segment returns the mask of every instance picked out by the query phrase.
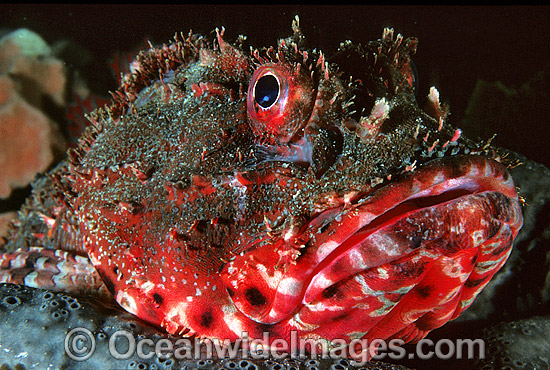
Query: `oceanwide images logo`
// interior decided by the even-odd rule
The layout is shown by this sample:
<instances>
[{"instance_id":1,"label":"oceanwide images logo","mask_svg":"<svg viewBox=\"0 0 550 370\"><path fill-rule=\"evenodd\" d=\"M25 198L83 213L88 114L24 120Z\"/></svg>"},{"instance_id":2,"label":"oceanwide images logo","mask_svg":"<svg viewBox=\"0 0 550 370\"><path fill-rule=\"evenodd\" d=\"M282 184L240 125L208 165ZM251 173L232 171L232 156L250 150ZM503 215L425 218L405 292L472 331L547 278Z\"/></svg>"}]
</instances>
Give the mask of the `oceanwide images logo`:
<instances>
[{"instance_id":1,"label":"oceanwide images logo","mask_svg":"<svg viewBox=\"0 0 550 370\"><path fill-rule=\"evenodd\" d=\"M250 338L247 332L243 332L240 339L230 340L187 338L161 338L155 339L136 337L129 331L119 330L108 337L105 333L94 334L88 329L78 327L67 333L64 343L64 349L67 356L76 361L84 361L90 359L98 349L98 345L107 346L110 356L118 360L124 360L136 357L142 360L148 360L156 356L161 359L192 360L203 360L220 358L239 359L262 359L311 358L350 359L358 363L374 360L390 359L394 360L418 358L427 360L432 358L445 359L473 359L485 357L485 342L480 339L458 339L454 340L444 339L433 341L429 339L423 339L416 344L414 351L408 352L402 346L406 343L400 339L383 340L379 339L370 340L364 339L345 340L341 339L329 340L305 338L298 338L297 332L293 331L289 340L278 338L270 341L269 333L264 333L262 338ZM101 353L106 353L102 347Z\"/></svg>"}]
</instances>

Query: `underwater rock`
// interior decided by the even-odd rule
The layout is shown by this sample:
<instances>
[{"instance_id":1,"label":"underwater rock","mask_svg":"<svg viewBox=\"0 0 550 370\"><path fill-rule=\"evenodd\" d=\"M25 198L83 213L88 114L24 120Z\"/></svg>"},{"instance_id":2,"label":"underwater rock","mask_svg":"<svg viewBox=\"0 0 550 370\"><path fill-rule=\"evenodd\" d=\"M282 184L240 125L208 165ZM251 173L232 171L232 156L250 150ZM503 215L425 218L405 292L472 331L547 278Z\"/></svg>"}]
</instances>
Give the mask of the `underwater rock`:
<instances>
[{"instance_id":1,"label":"underwater rock","mask_svg":"<svg viewBox=\"0 0 550 370\"><path fill-rule=\"evenodd\" d=\"M127 358L116 358L112 355L125 355L130 349L127 335L136 340L150 340L157 344L161 339L170 340L177 346L176 337L160 334L154 329L127 313L88 298L76 298L64 293L58 293L12 284L0 284L0 322L2 326L0 333L0 369L22 369L47 368L79 370L78 369L184 369L283 370L320 370L324 369L347 370L361 369L396 370L407 370L406 367L378 362L371 362L356 366L348 359L260 359L256 358L240 359L202 359L165 358L154 356L153 348L143 346L143 353L151 358L139 358L137 349ZM93 354L84 361L75 360L78 354L71 349L81 349L80 356L86 356L85 350L94 348ZM127 333L112 341L114 333L123 331ZM116 344L114 350L109 347L111 342ZM87 337L89 333L93 338Z\"/></svg>"},{"instance_id":2,"label":"underwater rock","mask_svg":"<svg viewBox=\"0 0 550 370\"><path fill-rule=\"evenodd\" d=\"M548 334L550 331L550 316L540 316L522 320L502 323L489 328L484 331L484 338L486 345L486 355L484 359L480 359L477 363L475 369L480 370L507 369L507 370L526 369L546 369L550 368L550 338Z\"/></svg>"}]
</instances>

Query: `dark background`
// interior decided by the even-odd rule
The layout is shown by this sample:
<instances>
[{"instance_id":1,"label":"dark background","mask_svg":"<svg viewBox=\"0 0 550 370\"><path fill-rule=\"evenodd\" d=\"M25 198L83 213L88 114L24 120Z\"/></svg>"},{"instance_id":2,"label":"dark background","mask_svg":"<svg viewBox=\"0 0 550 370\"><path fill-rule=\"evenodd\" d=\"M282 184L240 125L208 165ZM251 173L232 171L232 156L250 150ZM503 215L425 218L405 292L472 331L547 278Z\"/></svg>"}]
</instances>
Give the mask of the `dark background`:
<instances>
[{"instance_id":1,"label":"dark background","mask_svg":"<svg viewBox=\"0 0 550 370\"><path fill-rule=\"evenodd\" d=\"M439 89L442 101L449 102L451 109L451 122L460 127L468 101L478 80L501 81L508 87L518 88L549 64L550 50L550 7L534 6L475 7L467 6L302 6L294 5L272 6L227 5L0 5L1 27L10 29L24 27L34 30L51 43L61 39L74 41L89 51L93 57L93 62L82 68L86 79L93 89L102 92L116 89L115 81L108 73L107 61L115 51L128 51L143 47L145 37L155 43L169 42L176 32L210 34L217 27L226 27L225 39L232 42L240 34L246 35L250 44L258 47L275 45L278 38L291 36L290 24L295 14L300 15L301 27L311 48L321 49L328 55L337 48L339 43L347 39L357 42L365 42L380 37L384 27L391 27L406 37L415 35L420 41L418 51L414 59L419 75L419 102L426 97L430 86L435 85ZM495 143L526 154L530 158L550 165L550 150L546 142L550 139L549 98L543 98L532 107L523 108L528 114L508 123L516 127L508 135L495 126L483 131L500 133Z\"/></svg>"}]
</instances>

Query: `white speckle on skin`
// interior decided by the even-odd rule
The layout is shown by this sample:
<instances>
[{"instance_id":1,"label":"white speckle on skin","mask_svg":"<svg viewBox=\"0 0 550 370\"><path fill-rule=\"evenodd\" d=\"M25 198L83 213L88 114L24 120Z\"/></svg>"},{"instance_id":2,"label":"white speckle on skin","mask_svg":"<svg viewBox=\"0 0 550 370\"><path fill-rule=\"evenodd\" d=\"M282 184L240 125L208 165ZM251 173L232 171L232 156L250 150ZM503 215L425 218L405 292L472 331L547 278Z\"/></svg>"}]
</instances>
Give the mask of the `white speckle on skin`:
<instances>
[{"instance_id":1,"label":"white speckle on skin","mask_svg":"<svg viewBox=\"0 0 550 370\"><path fill-rule=\"evenodd\" d=\"M116 300L124 309L133 314L137 314L137 306L134 298L124 291L123 290L119 290L116 296Z\"/></svg>"},{"instance_id":2,"label":"white speckle on skin","mask_svg":"<svg viewBox=\"0 0 550 370\"><path fill-rule=\"evenodd\" d=\"M137 286L140 288L145 292L143 293L148 293L154 288L154 284L149 281L146 282L142 284Z\"/></svg>"},{"instance_id":3,"label":"white speckle on skin","mask_svg":"<svg viewBox=\"0 0 550 370\"><path fill-rule=\"evenodd\" d=\"M282 272L280 271L270 271L262 264L257 264L256 266L257 270L261 275L262 279L266 282L271 289L277 289L277 287L281 281L282 276ZM274 274L270 275L270 273L271 272Z\"/></svg>"},{"instance_id":4,"label":"white speckle on skin","mask_svg":"<svg viewBox=\"0 0 550 370\"><path fill-rule=\"evenodd\" d=\"M295 235L294 230L295 229L291 228L284 233L284 238L285 242L287 242Z\"/></svg>"},{"instance_id":5,"label":"white speckle on skin","mask_svg":"<svg viewBox=\"0 0 550 370\"><path fill-rule=\"evenodd\" d=\"M354 249L350 250L349 255L349 259L357 269L363 270L369 267L369 265L365 263L363 256L358 250L354 248Z\"/></svg>"},{"instance_id":6,"label":"white speckle on skin","mask_svg":"<svg viewBox=\"0 0 550 370\"><path fill-rule=\"evenodd\" d=\"M329 241L320 245L317 251L317 258L319 261L324 259L327 256L339 246L339 243L334 241Z\"/></svg>"},{"instance_id":7,"label":"white speckle on skin","mask_svg":"<svg viewBox=\"0 0 550 370\"><path fill-rule=\"evenodd\" d=\"M389 279L389 275L386 269L382 267L379 267L378 269L377 267L378 277L385 280Z\"/></svg>"},{"instance_id":8,"label":"white speckle on skin","mask_svg":"<svg viewBox=\"0 0 550 370\"><path fill-rule=\"evenodd\" d=\"M340 311L346 308L347 307L343 306L329 305L322 301L319 301L314 304L307 304L307 307L310 311L315 312L334 311L332 312Z\"/></svg>"},{"instance_id":9,"label":"white speckle on skin","mask_svg":"<svg viewBox=\"0 0 550 370\"><path fill-rule=\"evenodd\" d=\"M222 312L224 313L223 317L223 321L224 321L231 331L239 337L241 337L246 330L243 326L243 322L239 318L235 316L236 308L233 306L224 305L222 308Z\"/></svg>"},{"instance_id":10,"label":"white speckle on skin","mask_svg":"<svg viewBox=\"0 0 550 370\"><path fill-rule=\"evenodd\" d=\"M473 245L474 247L478 247L485 239L483 234L484 234L482 230L479 230L472 232L472 237Z\"/></svg>"},{"instance_id":11,"label":"white speckle on skin","mask_svg":"<svg viewBox=\"0 0 550 370\"><path fill-rule=\"evenodd\" d=\"M288 324L291 328L295 328L299 330L308 331L312 331L318 328L320 325L308 323L306 323L301 320L300 313L296 313L295 315L288 320Z\"/></svg>"},{"instance_id":12,"label":"white speckle on skin","mask_svg":"<svg viewBox=\"0 0 550 370\"><path fill-rule=\"evenodd\" d=\"M288 277L280 281L280 283L278 287L278 291L279 293L291 296L296 296L301 293L302 284L296 279L292 277Z\"/></svg>"}]
</instances>

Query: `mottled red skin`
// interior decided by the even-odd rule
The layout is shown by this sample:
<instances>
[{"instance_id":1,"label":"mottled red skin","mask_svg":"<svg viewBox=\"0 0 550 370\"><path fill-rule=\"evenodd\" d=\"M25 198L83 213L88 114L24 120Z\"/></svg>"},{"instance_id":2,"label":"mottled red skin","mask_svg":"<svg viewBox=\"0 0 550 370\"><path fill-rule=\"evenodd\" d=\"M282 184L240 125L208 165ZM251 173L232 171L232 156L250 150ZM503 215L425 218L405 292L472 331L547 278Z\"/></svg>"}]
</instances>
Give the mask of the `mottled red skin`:
<instances>
[{"instance_id":1,"label":"mottled red skin","mask_svg":"<svg viewBox=\"0 0 550 370\"><path fill-rule=\"evenodd\" d=\"M500 156L492 148L469 141L446 122L446 109L440 105L435 89L430 94L432 118L417 107L409 58L416 48L416 39L402 39L386 29L382 39L362 47L347 43L329 63L320 52L302 50L302 36L296 24L294 37L280 41L279 47L249 54L217 37L214 49L196 35L143 53L136 59L134 73L125 77L111 104L90 116L92 124L65 165L51 172L52 181L29 201L5 248L24 245L60 249L87 256L99 274L89 270L88 259L77 259L61 267L56 263L70 256L59 252L39 261L40 249L23 249L1 258L1 280L83 293L84 285L67 278L65 284L51 284L53 274L64 274L69 277L87 275L87 295L91 287L106 296L112 294L123 308L171 333L235 340L245 332L253 339L268 331L271 339L288 339L295 330L299 337L349 340L357 338L417 340L462 313L504 263L523 220L517 194ZM270 89L258 81L265 75L275 76L280 88L274 105L261 108L255 97Z\"/></svg>"}]
</instances>

